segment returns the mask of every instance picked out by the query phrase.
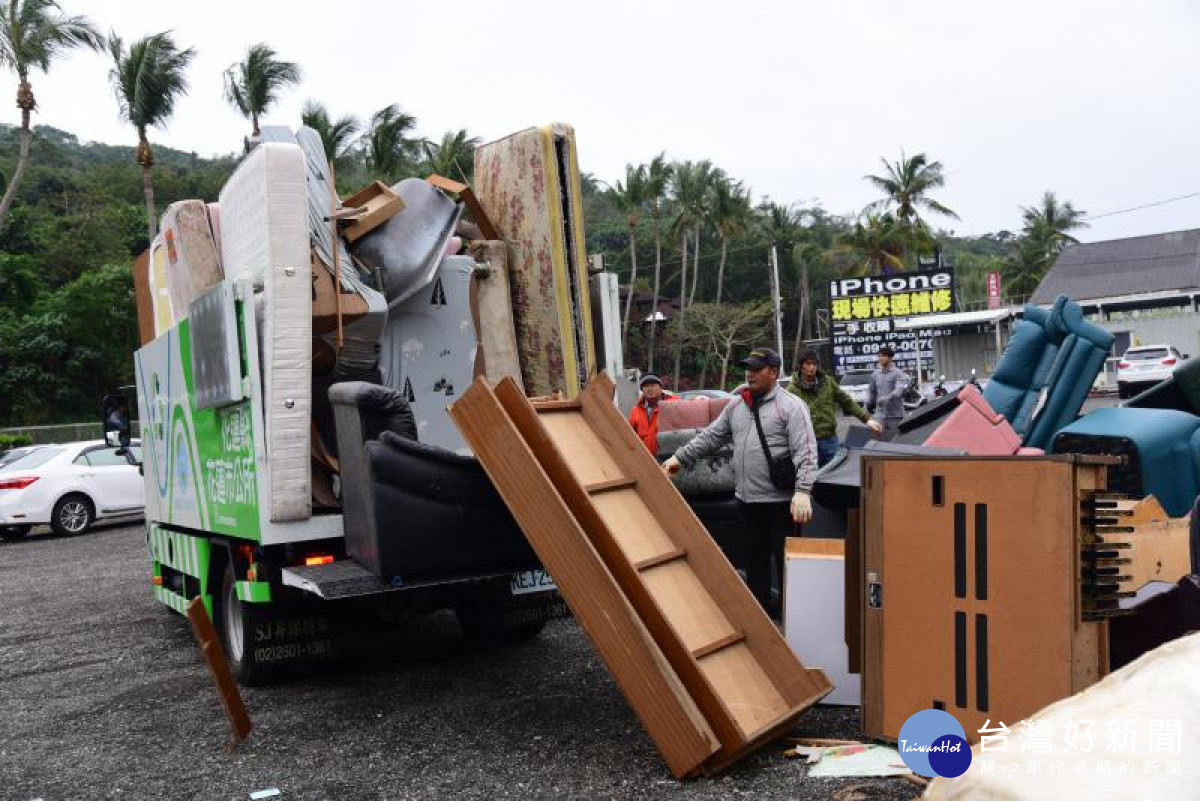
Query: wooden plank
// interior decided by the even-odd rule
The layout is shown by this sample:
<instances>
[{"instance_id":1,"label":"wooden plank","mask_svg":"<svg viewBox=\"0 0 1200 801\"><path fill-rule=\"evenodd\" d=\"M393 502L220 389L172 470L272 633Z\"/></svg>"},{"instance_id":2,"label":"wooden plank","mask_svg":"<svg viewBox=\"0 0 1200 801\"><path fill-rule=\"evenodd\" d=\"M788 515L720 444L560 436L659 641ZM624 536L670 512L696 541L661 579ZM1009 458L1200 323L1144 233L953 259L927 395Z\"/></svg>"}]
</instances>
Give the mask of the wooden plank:
<instances>
[{"instance_id":1,"label":"wooden plank","mask_svg":"<svg viewBox=\"0 0 1200 801\"><path fill-rule=\"evenodd\" d=\"M631 488L590 497L555 441L555 429L543 425L547 419L538 415L513 382L503 381L496 388L496 396L558 489L607 565L707 719L721 745L720 754L735 755L743 737L732 712L703 675L681 633L667 617L634 567L639 547L644 558L675 546L659 522L650 517L638 500L637 491ZM579 432L581 426L573 425L557 431ZM597 454L581 451L593 462ZM607 451L599 452L611 464ZM580 438L570 438L569 443L579 443Z\"/></svg>"},{"instance_id":2,"label":"wooden plank","mask_svg":"<svg viewBox=\"0 0 1200 801\"><path fill-rule=\"evenodd\" d=\"M582 414L567 418L539 416L514 387L501 382L496 391L499 398L583 526L714 727L723 750L705 764L706 773L763 743L750 739L765 726L793 720L832 687L820 671L806 671L705 530L611 402L612 384L604 375L596 377L582 395ZM590 497L584 491L585 477L598 461L617 475L637 478L636 487ZM716 653L739 652L733 656L710 655L695 672L692 651L735 631L743 633L746 641ZM688 552L688 560L672 562L639 574L631 563L661 552L663 540ZM652 499L672 495L677 505L665 507ZM705 577L697 569L697 550ZM730 612L730 597L739 619ZM746 658L755 668L745 669Z\"/></svg>"},{"instance_id":3,"label":"wooden plank","mask_svg":"<svg viewBox=\"0 0 1200 801\"><path fill-rule=\"evenodd\" d=\"M1132 547L1126 555L1132 560L1126 570L1131 576L1127 589L1136 590L1151 581L1163 581L1174 583L1191 571L1189 518L1179 518L1143 523L1135 526L1133 532L1113 538L1128 541Z\"/></svg>"},{"instance_id":4,"label":"wooden plank","mask_svg":"<svg viewBox=\"0 0 1200 801\"><path fill-rule=\"evenodd\" d=\"M240 742L246 739L252 727L245 705L229 667L221 644L201 598L197 596L188 603L186 610L192 629L216 688L227 718L230 723L235 741Z\"/></svg>"},{"instance_id":5,"label":"wooden plank","mask_svg":"<svg viewBox=\"0 0 1200 801\"><path fill-rule=\"evenodd\" d=\"M483 380L478 379L449 412L569 604L576 617L676 777L691 775L720 747L714 732L604 563L507 414Z\"/></svg>"},{"instance_id":6,"label":"wooden plank","mask_svg":"<svg viewBox=\"0 0 1200 801\"><path fill-rule=\"evenodd\" d=\"M535 408L540 412L577 411L581 408L578 399L553 399L551 400L543 400L535 402Z\"/></svg>"},{"instance_id":7,"label":"wooden plank","mask_svg":"<svg viewBox=\"0 0 1200 801\"><path fill-rule=\"evenodd\" d=\"M704 646L693 650L693 656L699 660L717 651L745 640L745 635L740 632L734 632L723 637L717 639Z\"/></svg>"},{"instance_id":8,"label":"wooden plank","mask_svg":"<svg viewBox=\"0 0 1200 801\"><path fill-rule=\"evenodd\" d=\"M864 586L861 561L862 547L862 515L857 507L847 511L847 528L845 544L845 561L844 565L845 591L844 633L848 651L848 672L861 674L862 648L862 626L863 608L862 591Z\"/></svg>"},{"instance_id":9,"label":"wooden plank","mask_svg":"<svg viewBox=\"0 0 1200 801\"><path fill-rule=\"evenodd\" d=\"M594 483L585 486L585 490L588 494L593 495L612 490L632 487L636 485L636 479L627 477L623 477L616 479Z\"/></svg>"},{"instance_id":10,"label":"wooden plank","mask_svg":"<svg viewBox=\"0 0 1200 801\"><path fill-rule=\"evenodd\" d=\"M624 474L638 478L638 491L652 519L671 522L671 534L677 546L687 549L689 563L703 584L736 627L745 632L748 646L786 702L795 705L797 717L806 698L829 693L832 686L820 671L805 670L774 624L769 619L692 510L612 403L613 383L601 373L589 383L581 396L583 417L591 424L594 434Z\"/></svg>"},{"instance_id":11,"label":"wooden plank","mask_svg":"<svg viewBox=\"0 0 1200 801\"><path fill-rule=\"evenodd\" d=\"M634 566L636 570L641 571L672 561L686 557L686 551L680 548L674 548L658 555L635 562Z\"/></svg>"}]
</instances>

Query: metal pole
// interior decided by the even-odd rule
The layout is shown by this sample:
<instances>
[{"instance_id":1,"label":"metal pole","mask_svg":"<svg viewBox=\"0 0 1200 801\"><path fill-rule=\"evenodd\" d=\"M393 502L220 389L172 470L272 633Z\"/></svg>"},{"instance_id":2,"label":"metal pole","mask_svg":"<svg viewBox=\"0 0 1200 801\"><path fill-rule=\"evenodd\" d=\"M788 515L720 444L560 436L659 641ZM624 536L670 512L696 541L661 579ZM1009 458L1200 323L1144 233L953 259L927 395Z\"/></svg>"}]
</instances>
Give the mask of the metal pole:
<instances>
[{"instance_id":1,"label":"metal pole","mask_svg":"<svg viewBox=\"0 0 1200 801\"><path fill-rule=\"evenodd\" d=\"M772 298L774 309L777 350L781 360L783 359L782 315L778 268L777 247L773 241L771 245L772 279Z\"/></svg>"}]
</instances>

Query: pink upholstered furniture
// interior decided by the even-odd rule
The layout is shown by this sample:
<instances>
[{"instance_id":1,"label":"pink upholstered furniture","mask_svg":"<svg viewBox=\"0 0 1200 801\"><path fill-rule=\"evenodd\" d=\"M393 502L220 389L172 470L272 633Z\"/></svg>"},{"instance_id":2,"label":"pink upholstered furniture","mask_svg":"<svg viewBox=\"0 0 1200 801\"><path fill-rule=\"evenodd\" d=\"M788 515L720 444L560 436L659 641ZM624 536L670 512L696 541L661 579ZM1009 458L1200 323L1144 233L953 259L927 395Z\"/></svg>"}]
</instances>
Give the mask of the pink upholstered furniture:
<instances>
[{"instance_id":1,"label":"pink upholstered furniture","mask_svg":"<svg viewBox=\"0 0 1200 801\"><path fill-rule=\"evenodd\" d=\"M992 409L975 385L967 384L960 391L958 396L959 404L925 442L925 446L962 449L971 455L1041 455L1043 450L1035 448L1022 448L1020 438L1004 416Z\"/></svg>"}]
</instances>

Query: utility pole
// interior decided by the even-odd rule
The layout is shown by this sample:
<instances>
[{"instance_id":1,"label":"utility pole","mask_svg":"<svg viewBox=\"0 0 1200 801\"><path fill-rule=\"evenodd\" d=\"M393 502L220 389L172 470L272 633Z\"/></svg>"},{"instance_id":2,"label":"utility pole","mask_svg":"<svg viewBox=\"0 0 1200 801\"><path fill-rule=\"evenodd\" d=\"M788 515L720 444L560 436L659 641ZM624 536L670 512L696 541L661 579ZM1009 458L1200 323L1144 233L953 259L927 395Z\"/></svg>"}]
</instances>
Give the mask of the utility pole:
<instances>
[{"instance_id":1,"label":"utility pole","mask_svg":"<svg viewBox=\"0 0 1200 801\"><path fill-rule=\"evenodd\" d=\"M771 266L772 270L771 277L772 299L774 311L774 316L777 351L782 362L783 355L782 315L779 280L777 249L776 243L772 240L771 247Z\"/></svg>"}]
</instances>

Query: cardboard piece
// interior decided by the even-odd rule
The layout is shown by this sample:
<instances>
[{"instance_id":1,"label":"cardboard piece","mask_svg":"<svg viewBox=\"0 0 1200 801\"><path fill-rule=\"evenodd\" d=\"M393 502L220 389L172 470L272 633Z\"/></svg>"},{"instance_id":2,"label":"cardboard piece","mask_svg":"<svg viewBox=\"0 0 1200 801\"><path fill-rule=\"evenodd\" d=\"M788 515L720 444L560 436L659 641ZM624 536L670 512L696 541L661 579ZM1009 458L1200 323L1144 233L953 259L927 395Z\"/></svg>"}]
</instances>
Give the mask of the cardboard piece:
<instances>
[{"instance_id":1,"label":"cardboard piece","mask_svg":"<svg viewBox=\"0 0 1200 801\"><path fill-rule=\"evenodd\" d=\"M1105 489L1107 460L1083 457L968 457L939 459L866 455L864 459L863 648L863 730L871 737L894 741L907 718L921 709L942 708L960 721L969 740L976 741L987 720L1016 723L1047 704L1077 692L1098 681L1108 670L1108 621L1085 622L1081 543L1086 535L1081 500Z\"/></svg>"},{"instance_id":2,"label":"cardboard piece","mask_svg":"<svg viewBox=\"0 0 1200 801\"><path fill-rule=\"evenodd\" d=\"M313 289L312 310L314 335L327 334L335 331L338 324L338 307L339 301L335 293L333 276L314 251L311 262ZM342 291L340 301L341 324L343 328L367 315L368 309L366 301L357 293Z\"/></svg>"},{"instance_id":3,"label":"cardboard piece","mask_svg":"<svg viewBox=\"0 0 1200 801\"><path fill-rule=\"evenodd\" d=\"M495 384L506 377L511 377L523 388L512 308L511 289L505 244L499 241L489 240L471 242L469 252L477 264L485 267L486 271L476 270L471 285L472 312L479 337L479 352L476 375L484 375L490 384Z\"/></svg>"},{"instance_id":4,"label":"cardboard piece","mask_svg":"<svg viewBox=\"0 0 1200 801\"><path fill-rule=\"evenodd\" d=\"M1191 572L1190 535L1190 518L1178 518L1143 523L1133 526L1133 531L1123 536L1132 546L1124 555L1131 560L1122 571L1130 576L1128 587L1135 591L1153 580L1174 583Z\"/></svg>"},{"instance_id":5,"label":"cardboard piece","mask_svg":"<svg viewBox=\"0 0 1200 801\"><path fill-rule=\"evenodd\" d=\"M786 540L784 570L784 612L783 623L786 640L803 664L821 669L833 684L833 691L821 700L821 704L859 705L861 698L860 677L849 671L849 655L844 631L845 605L845 542L840 539L790 537Z\"/></svg>"},{"instance_id":6,"label":"cardboard piece","mask_svg":"<svg viewBox=\"0 0 1200 801\"><path fill-rule=\"evenodd\" d=\"M822 671L803 667L694 514L612 403L614 386L603 373L591 381L578 401L550 401L533 406L510 379L502 382L493 393L536 461L512 476L501 470L488 438L473 437L464 423L467 416L456 403L451 413L496 485L512 480L528 483L544 476L553 492L562 498L589 543L599 555L720 741L720 750L702 764L706 773L716 772L790 728L801 713L832 689ZM477 381L466 396L493 397L485 381ZM509 507L524 528L519 508ZM532 542L539 535L525 529ZM573 592L561 587L570 602Z\"/></svg>"},{"instance_id":7,"label":"cardboard piece","mask_svg":"<svg viewBox=\"0 0 1200 801\"><path fill-rule=\"evenodd\" d=\"M340 217L344 227L341 234L350 242L354 242L403 210L405 205L400 196L389 187L380 181L374 181L343 201L343 207L360 210Z\"/></svg>"},{"instance_id":8,"label":"cardboard piece","mask_svg":"<svg viewBox=\"0 0 1200 801\"><path fill-rule=\"evenodd\" d=\"M140 345L144 346L155 338L154 308L151 292L149 272L150 250L148 249L138 255L133 262L132 269Z\"/></svg>"}]
</instances>

